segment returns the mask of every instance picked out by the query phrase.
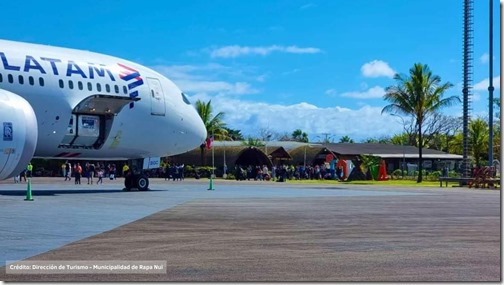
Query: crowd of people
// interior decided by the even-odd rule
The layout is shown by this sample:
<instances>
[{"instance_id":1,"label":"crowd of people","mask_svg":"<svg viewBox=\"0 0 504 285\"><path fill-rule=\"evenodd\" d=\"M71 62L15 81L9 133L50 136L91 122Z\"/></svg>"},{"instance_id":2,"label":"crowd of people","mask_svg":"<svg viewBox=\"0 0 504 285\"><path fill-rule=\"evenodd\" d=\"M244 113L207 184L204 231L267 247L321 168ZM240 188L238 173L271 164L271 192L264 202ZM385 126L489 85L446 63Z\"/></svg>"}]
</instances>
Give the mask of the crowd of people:
<instances>
[{"instance_id":1,"label":"crowd of people","mask_svg":"<svg viewBox=\"0 0 504 285\"><path fill-rule=\"evenodd\" d=\"M174 181L180 181L184 180L185 176L185 165L183 164L167 164L165 168L164 167L164 171L163 175L165 179L165 181L168 180L172 179Z\"/></svg>"},{"instance_id":2,"label":"crowd of people","mask_svg":"<svg viewBox=\"0 0 504 285\"><path fill-rule=\"evenodd\" d=\"M273 165L271 171L266 165L258 166L260 165L254 166L250 165L246 167L236 164L234 174L236 180L257 180L261 181L264 180L268 181L270 180L282 182L288 179L291 180L298 180L307 179L311 180L318 179L331 179L336 175L337 179L342 179L342 169L336 169L333 173L326 164L311 166L298 165L298 166L282 164L278 166Z\"/></svg>"},{"instance_id":3,"label":"crowd of people","mask_svg":"<svg viewBox=\"0 0 504 285\"><path fill-rule=\"evenodd\" d=\"M228 172L226 167L223 172L228 175L233 174L236 180L276 181L283 182L287 180L320 179L342 179L342 173L341 169L331 170L328 165L323 163L315 166L310 166L298 165L298 166L282 164L278 165L274 165L270 168L266 165L250 165L246 166L238 165L235 166L234 172ZM65 161L61 166L61 174L65 181L73 181L77 185L82 183L81 179L86 179L87 184L103 184L104 178L115 180L119 176L126 177L130 169L127 163L123 164L122 169L118 170L115 163L108 163L106 166L104 162ZM159 168L148 170L144 173L150 177L157 177L175 181L183 181L186 176L186 166L182 163L171 163ZM26 180L26 176L31 177L32 167L31 163L20 175L15 178L15 184ZM205 175L199 173L196 167L192 166L192 170L188 175L197 179Z\"/></svg>"},{"instance_id":4,"label":"crowd of people","mask_svg":"<svg viewBox=\"0 0 504 285\"><path fill-rule=\"evenodd\" d=\"M70 161L65 161L61 166L61 172L63 177L65 177L65 181L72 181L72 176L74 179L74 184L81 184L81 178L87 178L87 184L93 184L96 177L96 184L103 184L103 178L107 177L111 180L116 179L116 175L117 169L115 164L108 164L106 167L104 163L97 163L97 164L86 162L81 165L81 162L75 162L73 165Z\"/></svg>"}]
</instances>

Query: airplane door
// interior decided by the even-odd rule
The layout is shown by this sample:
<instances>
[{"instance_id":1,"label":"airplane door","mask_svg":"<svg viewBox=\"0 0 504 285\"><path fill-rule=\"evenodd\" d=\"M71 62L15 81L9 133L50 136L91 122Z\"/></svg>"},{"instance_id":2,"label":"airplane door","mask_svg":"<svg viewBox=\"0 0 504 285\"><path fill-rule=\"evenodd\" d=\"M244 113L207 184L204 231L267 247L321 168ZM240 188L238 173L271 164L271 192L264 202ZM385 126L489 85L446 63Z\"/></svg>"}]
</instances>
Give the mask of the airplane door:
<instances>
[{"instance_id":1,"label":"airplane door","mask_svg":"<svg viewBox=\"0 0 504 285\"><path fill-rule=\"evenodd\" d=\"M165 97L159 80L155 78L149 78L148 76L147 80L150 90L150 95L149 95L151 102L151 115L165 116L165 112L166 108L165 103Z\"/></svg>"}]
</instances>

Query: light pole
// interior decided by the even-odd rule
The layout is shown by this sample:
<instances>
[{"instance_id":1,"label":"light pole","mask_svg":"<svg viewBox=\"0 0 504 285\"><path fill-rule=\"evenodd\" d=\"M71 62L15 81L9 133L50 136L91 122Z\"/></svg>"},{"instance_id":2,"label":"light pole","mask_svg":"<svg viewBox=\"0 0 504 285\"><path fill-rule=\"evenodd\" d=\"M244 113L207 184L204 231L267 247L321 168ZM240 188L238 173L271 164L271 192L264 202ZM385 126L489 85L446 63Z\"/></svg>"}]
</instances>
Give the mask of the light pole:
<instances>
[{"instance_id":1,"label":"light pole","mask_svg":"<svg viewBox=\"0 0 504 285\"><path fill-rule=\"evenodd\" d=\"M488 163L489 166L493 166L493 93L494 89L493 84L493 2L494 1L490 0L489 12L490 14L489 20L490 18L489 25L489 59L490 57L489 64L489 85L488 89L489 93L489 140Z\"/></svg>"},{"instance_id":2,"label":"light pole","mask_svg":"<svg viewBox=\"0 0 504 285\"><path fill-rule=\"evenodd\" d=\"M226 159L226 155L225 140L223 142L223 178L226 179L227 177L227 170Z\"/></svg>"},{"instance_id":3,"label":"light pole","mask_svg":"<svg viewBox=\"0 0 504 285\"><path fill-rule=\"evenodd\" d=\"M402 178L404 179L404 168L406 164L405 161L405 147L403 139L404 139L402 133L401 135L401 145L403 152L403 161L401 167ZM406 130L405 126L405 122L403 118L400 116L396 114L392 114L392 112L390 115L397 117L401 119L403 125L403 129L404 131Z\"/></svg>"}]
</instances>

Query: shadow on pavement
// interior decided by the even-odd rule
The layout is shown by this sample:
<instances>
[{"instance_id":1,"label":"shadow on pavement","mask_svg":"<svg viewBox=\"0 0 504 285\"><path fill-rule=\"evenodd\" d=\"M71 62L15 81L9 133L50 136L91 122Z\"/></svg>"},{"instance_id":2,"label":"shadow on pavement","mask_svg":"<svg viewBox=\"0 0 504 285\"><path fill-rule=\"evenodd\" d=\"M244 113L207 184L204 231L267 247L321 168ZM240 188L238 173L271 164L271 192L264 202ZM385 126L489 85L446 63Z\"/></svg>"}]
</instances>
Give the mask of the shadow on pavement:
<instances>
[{"instance_id":1,"label":"shadow on pavement","mask_svg":"<svg viewBox=\"0 0 504 285\"><path fill-rule=\"evenodd\" d=\"M112 189L114 190L109 189L105 190L93 189L81 189L77 190L32 190L32 196L50 196L68 194L94 194L115 193L122 192L126 193L131 192L137 192L144 193L156 191L167 191L165 190L160 190L138 191L139 190L124 191L121 189ZM26 196L26 190L0 190L0 195L9 196Z\"/></svg>"}]
</instances>

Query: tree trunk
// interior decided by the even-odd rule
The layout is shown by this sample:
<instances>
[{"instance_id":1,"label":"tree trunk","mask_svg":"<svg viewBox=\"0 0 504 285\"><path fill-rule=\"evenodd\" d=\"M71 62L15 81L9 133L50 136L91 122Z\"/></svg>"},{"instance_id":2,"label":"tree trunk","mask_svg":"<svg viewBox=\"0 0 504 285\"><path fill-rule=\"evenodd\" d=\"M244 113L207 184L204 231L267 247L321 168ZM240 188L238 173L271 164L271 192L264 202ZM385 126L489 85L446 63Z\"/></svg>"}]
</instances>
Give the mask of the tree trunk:
<instances>
[{"instance_id":1,"label":"tree trunk","mask_svg":"<svg viewBox=\"0 0 504 285\"><path fill-rule=\"evenodd\" d=\"M418 163L418 167L419 175L418 173L417 183L421 183L422 181L422 172L423 168L422 153L423 144L422 137L422 133L421 124L420 122L418 127L419 133L419 144L418 142L419 148L419 154Z\"/></svg>"}]
</instances>

